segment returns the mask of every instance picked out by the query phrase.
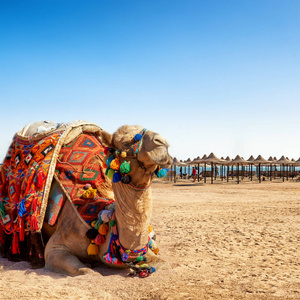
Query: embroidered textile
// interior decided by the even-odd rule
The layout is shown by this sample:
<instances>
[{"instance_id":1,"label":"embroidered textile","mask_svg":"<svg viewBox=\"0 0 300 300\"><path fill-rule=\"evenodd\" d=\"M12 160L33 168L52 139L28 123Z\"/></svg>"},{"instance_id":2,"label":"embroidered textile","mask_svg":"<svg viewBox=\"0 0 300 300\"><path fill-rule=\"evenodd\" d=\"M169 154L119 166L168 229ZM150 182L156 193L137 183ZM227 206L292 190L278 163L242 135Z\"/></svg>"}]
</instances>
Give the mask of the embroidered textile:
<instances>
[{"instance_id":1,"label":"embroidered textile","mask_svg":"<svg viewBox=\"0 0 300 300\"><path fill-rule=\"evenodd\" d=\"M47 202L42 200L49 195L48 194L51 183L51 179L47 180L48 173L51 165L53 163L52 159L55 152L55 148L64 131L62 130L51 133L51 135L42 137L38 140L31 141L30 138L22 138L16 134L6 156L1 169L0 184L0 202L2 208L0 222L5 229L6 233L18 232L24 234L24 231L40 231L44 217L45 209Z\"/></svg>"},{"instance_id":2,"label":"embroidered textile","mask_svg":"<svg viewBox=\"0 0 300 300\"><path fill-rule=\"evenodd\" d=\"M103 197L101 193L101 187L104 181L105 171L103 167L104 153L103 154L104 148L98 139L95 135L83 133L71 142L63 147L60 152L57 162L55 174L61 186L62 186L68 197L73 203L81 216L89 225L93 220L98 219L98 213L108 205L114 201L114 200ZM59 212L58 205L62 202L58 192L54 192L49 202L50 208L50 214L53 212L52 207L56 210L48 220L49 225L54 225L56 221ZM90 190L95 191L95 195L86 193L87 189L88 185Z\"/></svg>"}]
</instances>

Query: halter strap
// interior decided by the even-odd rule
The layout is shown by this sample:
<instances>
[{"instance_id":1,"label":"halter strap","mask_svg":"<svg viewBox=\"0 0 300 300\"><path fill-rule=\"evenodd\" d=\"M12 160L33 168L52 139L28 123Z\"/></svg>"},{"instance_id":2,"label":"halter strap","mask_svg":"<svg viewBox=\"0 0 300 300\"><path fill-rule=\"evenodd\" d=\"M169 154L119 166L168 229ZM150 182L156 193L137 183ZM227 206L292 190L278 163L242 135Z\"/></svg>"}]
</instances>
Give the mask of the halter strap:
<instances>
[{"instance_id":1,"label":"halter strap","mask_svg":"<svg viewBox=\"0 0 300 300\"><path fill-rule=\"evenodd\" d=\"M143 187L138 187L133 185L133 184L130 183L127 185L134 189L136 190L143 191L141 190L146 190L150 187L152 183L152 178L150 182L147 186Z\"/></svg>"},{"instance_id":2,"label":"halter strap","mask_svg":"<svg viewBox=\"0 0 300 300\"><path fill-rule=\"evenodd\" d=\"M131 149L134 154L137 154L138 153L141 142L144 135L147 130L145 127L138 135L142 136L137 140L135 142L132 146Z\"/></svg>"}]
</instances>

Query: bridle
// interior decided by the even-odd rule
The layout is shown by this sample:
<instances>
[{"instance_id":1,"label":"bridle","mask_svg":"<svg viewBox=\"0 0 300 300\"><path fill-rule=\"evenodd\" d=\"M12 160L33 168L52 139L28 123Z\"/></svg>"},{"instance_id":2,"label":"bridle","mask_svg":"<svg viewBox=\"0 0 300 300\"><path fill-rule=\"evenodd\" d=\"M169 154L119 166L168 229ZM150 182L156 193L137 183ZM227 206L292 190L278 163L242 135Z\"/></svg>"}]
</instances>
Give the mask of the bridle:
<instances>
[{"instance_id":1,"label":"bridle","mask_svg":"<svg viewBox=\"0 0 300 300\"><path fill-rule=\"evenodd\" d=\"M113 183L121 182L138 191L143 191L147 189L151 186L154 174L157 175L160 170L165 170L158 166L158 167L154 172L150 173L150 183L144 187L139 187L134 185L131 181L131 176L127 174L131 171L130 165L125 158L128 158L136 160L138 167L144 170L145 174L148 171L143 162L138 159L138 155L143 138L147 130L148 129L143 128L139 133L135 135L133 145L128 149L124 151L106 147L105 152L107 154L111 153L106 160L107 169L106 170L106 175L112 179ZM124 159L124 163L120 164L120 158ZM158 177L164 177L163 175Z\"/></svg>"}]
</instances>

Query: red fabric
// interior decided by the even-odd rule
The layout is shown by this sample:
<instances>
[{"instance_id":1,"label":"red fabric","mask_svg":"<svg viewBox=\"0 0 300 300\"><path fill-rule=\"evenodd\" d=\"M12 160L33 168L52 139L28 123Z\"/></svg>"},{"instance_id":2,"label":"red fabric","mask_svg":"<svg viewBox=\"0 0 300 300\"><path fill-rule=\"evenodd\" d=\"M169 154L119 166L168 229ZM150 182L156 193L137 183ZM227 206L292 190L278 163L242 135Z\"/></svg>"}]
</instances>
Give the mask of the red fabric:
<instances>
[{"instance_id":1,"label":"red fabric","mask_svg":"<svg viewBox=\"0 0 300 300\"><path fill-rule=\"evenodd\" d=\"M60 183L68 193L78 211L84 220L89 224L94 220L98 218L98 213L108 205L114 201L114 200L106 198L100 191L105 178L105 170L103 166L104 154L104 148L96 136L89 134L82 134L73 141L61 149L56 167L56 174ZM86 184L90 184L93 189L97 189L96 197L89 199L83 198ZM58 214L57 212L49 219L48 224L54 224L57 218Z\"/></svg>"},{"instance_id":2,"label":"red fabric","mask_svg":"<svg viewBox=\"0 0 300 300\"><path fill-rule=\"evenodd\" d=\"M0 226L4 227L6 233L20 232L20 229L25 232L39 230L37 220L40 215L40 210L44 194L44 190L49 169L54 150L63 132L64 131L54 132L51 136L44 137L37 141L32 141L20 138L15 136L2 166L0 174L0 200L4 204L5 212L5 218L0 218ZM14 250L17 254L18 250L17 244L15 240L19 236L15 234L14 235ZM19 225L22 218L24 222L24 227ZM21 237L24 236L22 231Z\"/></svg>"}]
</instances>

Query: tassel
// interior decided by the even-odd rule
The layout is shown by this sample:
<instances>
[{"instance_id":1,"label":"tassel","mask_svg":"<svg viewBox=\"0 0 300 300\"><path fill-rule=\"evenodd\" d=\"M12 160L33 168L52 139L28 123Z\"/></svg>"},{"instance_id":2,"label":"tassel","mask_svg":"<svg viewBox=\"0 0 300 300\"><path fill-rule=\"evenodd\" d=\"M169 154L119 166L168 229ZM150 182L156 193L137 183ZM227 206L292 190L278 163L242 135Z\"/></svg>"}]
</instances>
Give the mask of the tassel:
<instances>
[{"instance_id":1,"label":"tassel","mask_svg":"<svg viewBox=\"0 0 300 300\"><path fill-rule=\"evenodd\" d=\"M95 255L99 254L99 249L98 245L97 245L94 243L90 243L87 249L88 256L89 255Z\"/></svg>"},{"instance_id":2,"label":"tassel","mask_svg":"<svg viewBox=\"0 0 300 300\"><path fill-rule=\"evenodd\" d=\"M100 225L98 231L100 235L105 235L107 234L109 229L107 224L104 224L104 223Z\"/></svg>"},{"instance_id":3,"label":"tassel","mask_svg":"<svg viewBox=\"0 0 300 300\"><path fill-rule=\"evenodd\" d=\"M32 215L31 218L30 226L31 228L31 232L34 232L39 230L37 219L38 218L34 215Z\"/></svg>"},{"instance_id":4,"label":"tassel","mask_svg":"<svg viewBox=\"0 0 300 300\"><path fill-rule=\"evenodd\" d=\"M24 241L25 237L25 228L24 219L22 218L21 217L19 229L20 231L19 235L20 241Z\"/></svg>"},{"instance_id":5,"label":"tassel","mask_svg":"<svg viewBox=\"0 0 300 300\"><path fill-rule=\"evenodd\" d=\"M32 202L32 211L31 209L32 213L36 212L37 206L37 196L35 196Z\"/></svg>"},{"instance_id":6,"label":"tassel","mask_svg":"<svg viewBox=\"0 0 300 300\"><path fill-rule=\"evenodd\" d=\"M98 230L97 230L93 228L91 229L89 229L86 233L86 237L91 240L95 239L96 238L98 234Z\"/></svg>"},{"instance_id":7,"label":"tassel","mask_svg":"<svg viewBox=\"0 0 300 300\"><path fill-rule=\"evenodd\" d=\"M95 244L100 245L104 243L105 241L105 237L103 235L99 234L98 234L94 241L95 241Z\"/></svg>"},{"instance_id":8,"label":"tassel","mask_svg":"<svg viewBox=\"0 0 300 300\"><path fill-rule=\"evenodd\" d=\"M4 244L5 243L4 236L4 231L2 226L0 223L0 244Z\"/></svg>"},{"instance_id":9,"label":"tassel","mask_svg":"<svg viewBox=\"0 0 300 300\"><path fill-rule=\"evenodd\" d=\"M43 172L41 171L39 171L37 177L37 186L38 188L42 188L43 186L44 179Z\"/></svg>"},{"instance_id":10,"label":"tassel","mask_svg":"<svg viewBox=\"0 0 300 300\"><path fill-rule=\"evenodd\" d=\"M15 231L13 237L12 250L12 254L17 254L19 253L20 255L19 244L18 233L16 232Z\"/></svg>"},{"instance_id":11,"label":"tassel","mask_svg":"<svg viewBox=\"0 0 300 300\"><path fill-rule=\"evenodd\" d=\"M107 155L109 150L108 146L107 148L106 146L103 151L104 155Z\"/></svg>"}]
</instances>

